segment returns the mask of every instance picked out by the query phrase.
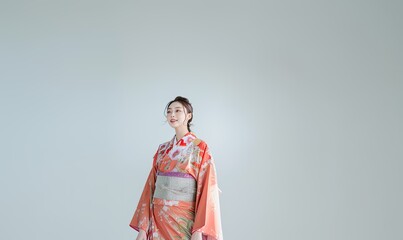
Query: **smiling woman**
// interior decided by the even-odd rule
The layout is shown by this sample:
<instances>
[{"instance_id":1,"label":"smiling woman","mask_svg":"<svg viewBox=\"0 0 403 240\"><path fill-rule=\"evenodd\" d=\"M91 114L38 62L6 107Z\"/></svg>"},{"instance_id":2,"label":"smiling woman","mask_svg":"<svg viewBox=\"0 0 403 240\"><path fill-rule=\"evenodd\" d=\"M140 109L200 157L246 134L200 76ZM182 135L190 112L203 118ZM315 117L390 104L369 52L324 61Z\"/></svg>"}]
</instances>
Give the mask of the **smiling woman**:
<instances>
[{"instance_id":1,"label":"smiling woman","mask_svg":"<svg viewBox=\"0 0 403 240\"><path fill-rule=\"evenodd\" d=\"M190 123L193 118L193 109L188 99L178 96L166 105L166 117L171 127L175 129L175 135L171 140L160 144L154 156L152 168L146 181L144 188L133 217L129 225L139 232L136 240L151 240L185 239L198 240L204 239L211 240L223 240L221 222L219 196L215 165L212 155L206 142L198 138L190 129Z\"/></svg>"},{"instance_id":2,"label":"smiling woman","mask_svg":"<svg viewBox=\"0 0 403 240\"><path fill-rule=\"evenodd\" d=\"M166 112L167 114L165 115L171 126L177 130L177 128L181 125L174 125L177 124L187 125L187 131L191 132L190 125L191 120L192 122L193 116L193 108L187 98L185 98L178 96L173 100L168 103L166 107L167 111ZM182 129L178 129L179 130L183 130L183 126Z\"/></svg>"}]
</instances>

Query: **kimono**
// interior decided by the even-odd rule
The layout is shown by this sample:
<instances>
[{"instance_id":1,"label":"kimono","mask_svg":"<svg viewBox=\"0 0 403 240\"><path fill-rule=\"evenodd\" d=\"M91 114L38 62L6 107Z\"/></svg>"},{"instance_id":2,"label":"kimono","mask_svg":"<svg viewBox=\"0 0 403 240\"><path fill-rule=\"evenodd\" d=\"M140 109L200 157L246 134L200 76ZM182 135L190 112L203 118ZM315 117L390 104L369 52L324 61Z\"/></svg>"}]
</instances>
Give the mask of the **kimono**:
<instances>
[{"instance_id":1,"label":"kimono","mask_svg":"<svg viewBox=\"0 0 403 240\"><path fill-rule=\"evenodd\" d=\"M192 234L196 231L202 232L203 239L214 240L223 240L221 224L219 197L219 192L214 161L208 146L203 140L197 138L193 132L187 132L178 142L175 135L170 141L160 144L153 158L153 164L145 184L144 188L129 226L138 231L141 229L146 232L148 240L190 239Z\"/></svg>"}]
</instances>

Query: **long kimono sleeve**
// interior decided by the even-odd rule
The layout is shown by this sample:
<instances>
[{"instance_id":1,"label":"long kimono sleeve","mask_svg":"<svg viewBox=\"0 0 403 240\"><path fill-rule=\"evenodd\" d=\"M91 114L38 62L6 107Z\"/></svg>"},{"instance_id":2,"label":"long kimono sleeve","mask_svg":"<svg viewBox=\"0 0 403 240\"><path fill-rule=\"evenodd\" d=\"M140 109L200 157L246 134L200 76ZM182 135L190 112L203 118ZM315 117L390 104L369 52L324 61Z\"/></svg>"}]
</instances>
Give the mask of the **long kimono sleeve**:
<instances>
[{"instance_id":1,"label":"long kimono sleeve","mask_svg":"<svg viewBox=\"0 0 403 240\"><path fill-rule=\"evenodd\" d=\"M217 180L215 164L207 144L202 142L200 145L200 153L201 163L199 173L197 179L196 208L195 207L196 214L192 232L193 233L197 231L202 233L203 239L214 240L221 240L223 239L221 223L219 196L219 190Z\"/></svg>"},{"instance_id":2,"label":"long kimono sleeve","mask_svg":"<svg viewBox=\"0 0 403 240\"><path fill-rule=\"evenodd\" d=\"M150 219L152 212L152 203L155 186L156 177L157 169L156 162L159 150L159 146L157 151L154 155L153 160L153 164L145 184L140 198L138 204L131 221L129 225L131 227L137 231L141 229L145 231L149 236Z\"/></svg>"}]
</instances>

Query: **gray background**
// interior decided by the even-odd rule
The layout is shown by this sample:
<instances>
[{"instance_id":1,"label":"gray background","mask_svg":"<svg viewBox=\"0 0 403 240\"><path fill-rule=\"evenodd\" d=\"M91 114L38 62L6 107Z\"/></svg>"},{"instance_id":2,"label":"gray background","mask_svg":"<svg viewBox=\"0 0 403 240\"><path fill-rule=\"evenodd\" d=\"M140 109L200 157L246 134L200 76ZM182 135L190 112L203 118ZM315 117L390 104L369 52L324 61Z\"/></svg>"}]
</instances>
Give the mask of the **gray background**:
<instances>
[{"instance_id":1,"label":"gray background","mask_svg":"<svg viewBox=\"0 0 403 240\"><path fill-rule=\"evenodd\" d=\"M322 240L348 240L403 239L402 148L403 8L402 1L85 1L2 1L0 9L0 111L0 156L1 160L0 175L0 239L8 240L19 239L135 239L136 232L128 227L150 167L153 155L159 144L172 138L175 132L164 120L163 112L166 103L178 95L188 97L195 107L193 132L209 144L216 162L221 198L224 239Z\"/></svg>"}]
</instances>

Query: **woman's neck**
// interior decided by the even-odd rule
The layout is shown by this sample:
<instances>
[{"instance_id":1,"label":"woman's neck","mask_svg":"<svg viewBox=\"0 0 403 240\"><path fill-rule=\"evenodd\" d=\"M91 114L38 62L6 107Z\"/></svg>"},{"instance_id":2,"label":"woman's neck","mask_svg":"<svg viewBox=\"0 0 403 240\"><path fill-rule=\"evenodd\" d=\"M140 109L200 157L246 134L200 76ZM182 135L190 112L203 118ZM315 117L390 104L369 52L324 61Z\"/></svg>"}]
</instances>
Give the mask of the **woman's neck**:
<instances>
[{"instance_id":1,"label":"woman's neck","mask_svg":"<svg viewBox=\"0 0 403 240\"><path fill-rule=\"evenodd\" d=\"M175 130L176 134L176 138L178 142L183 136L189 132L187 128L176 128Z\"/></svg>"}]
</instances>

